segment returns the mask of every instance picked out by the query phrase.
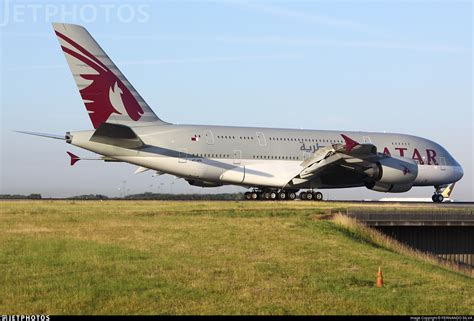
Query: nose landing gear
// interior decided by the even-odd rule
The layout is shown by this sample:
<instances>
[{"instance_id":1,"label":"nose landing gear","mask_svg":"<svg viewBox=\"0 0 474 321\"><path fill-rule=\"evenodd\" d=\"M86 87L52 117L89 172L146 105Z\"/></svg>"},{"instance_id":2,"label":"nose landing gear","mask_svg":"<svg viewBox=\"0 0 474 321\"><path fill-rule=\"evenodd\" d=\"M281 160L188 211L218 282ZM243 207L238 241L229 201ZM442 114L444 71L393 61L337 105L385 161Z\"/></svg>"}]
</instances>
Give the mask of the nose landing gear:
<instances>
[{"instance_id":1,"label":"nose landing gear","mask_svg":"<svg viewBox=\"0 0 474 321\"><path fill-rule=\"evenodd\" d=\"M444 199L443 195L436 193L432 196L432 201L436 203L441 203L445 200Z\"/></svg>"},{"instance_id":2,"label":"nose landing gear","mask_svg":"<svg viewBox=\"0 0 474 321\"><path fill-rule=\"evenodd\" d=\"M435 192L433 196L432 197L433 202L437 203L441 203L446 200L449 201L449 198L453 190L455 183L452 183L448 185L435 186Z\"/></svg>"}]
</instances>

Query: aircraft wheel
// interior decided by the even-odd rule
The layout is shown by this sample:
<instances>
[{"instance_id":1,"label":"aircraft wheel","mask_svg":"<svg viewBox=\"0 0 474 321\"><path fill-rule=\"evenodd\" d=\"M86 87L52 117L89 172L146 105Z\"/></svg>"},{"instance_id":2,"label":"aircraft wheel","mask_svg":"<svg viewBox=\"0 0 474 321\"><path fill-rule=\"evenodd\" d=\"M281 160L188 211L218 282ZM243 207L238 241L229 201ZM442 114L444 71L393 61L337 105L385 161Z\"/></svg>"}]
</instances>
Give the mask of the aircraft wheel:
<instances>
[{"instance_id":1,"label":"aircraft wheel","mask_svg":"<svg viewBox=\"0 0 474 321\"><path fill-rule=\"evenodd\" d=\"M283 191L282 191L278 193L278 198L281 200L285 200L287 197L286 193Z\"/></svg>"},{"instance_id":2,"label":"aircraft wheel","mask_svg":"<svg viewBox=\"0 0 474 321\"><path fill-rule=\"evenodd\" d=\"M323 199L323 194L320 192L316 192L315 195L315 200L318 201L322 201Z\"/></svg>"},{"instance_id":3,"label":"aircraft wheel","mask_svg":"<svg viewBox=\"0 0 474 321\"><path fill-rule=\"evenodd\" d=\"M314 199L314 194L311 192L307 192L306 197L306 199L311 201L312 200Z\"/></svg>"},{"instance_id":4,"label":"aircraft wheel","mask_svg":"<svg viewBox=\"0 0 474 321\"><path fill-rule=\"evenodd\" d=\"M270 192L270 200L275 200L277 197L277 193L275 192Z\"/></svg>"},{"instance_id":5,"label":"aircraft wheel","mask_svg":"<svg viewBox=\"0 0 474 321\"><path fill-rule=\"evenodd\" d=\"M246 200L250 200L251 198L251 193L250 192L246 192L244 193L244 197Z\"/></svg>"},{"instance_id":6,"label":"aircraft wheel","mask_svg":"<svg viewBox=\"0 0 474 321\"><path fill-rule=\"evenodd\" d=\"M269 200L270 198L270 192L265 192L264 194L263 192L263 197L265 200Z\"/></svg>"},{"instance_id":7,"label":"aircraft wheel","mask_svg":"<svg viewBox=\"0 0 474 321\"><path fill-rule=\"evenodd\" d=\"M251 195L251 199L253 200L257 200L259 198L259 194L256 192L252 192Z\"/></svg>"},{"instance_id":8,"label":"aircraft wheel","mask_svg":"<svg viewBox=\"0 0 474 321\"><path fill-rule=\"evenodd\" d=\"M294 192L289 192L288 195L288 199L291 200L295 200L296 198L296 193Z\"/></svg>"},{"instance_id":9,"label":"aircraft wheel","mask_svg":"<svg viewBox=\"0 0 474 321\"><path fill-rule=\"evenodd\" d=\"M433 202L437 203L441 203L445 200L444 199L443 195L439 194L434 194L432 197Z\"/></svg>"},{"instance_id":10,"label":"aircraft wheel","mask_svg":"<svg viewBox=\"0 0 474 321\"><path fill-rule=\"evenodd\" d=\"M444 200L444 199L443 195L439 194L437 194L437 201L438 203L442 203Z\"/></svg>"},{"instance_id":11,"label":"aircraft wheel","mask_svg":"<svg viewBox=\"0 0 474 321\"><path fill-rule=\"evenodd\" d=\"M299 195L300 199L302 200L306 200L307 193L305 192L301 192Z\"/></svg>"}]
</instances>

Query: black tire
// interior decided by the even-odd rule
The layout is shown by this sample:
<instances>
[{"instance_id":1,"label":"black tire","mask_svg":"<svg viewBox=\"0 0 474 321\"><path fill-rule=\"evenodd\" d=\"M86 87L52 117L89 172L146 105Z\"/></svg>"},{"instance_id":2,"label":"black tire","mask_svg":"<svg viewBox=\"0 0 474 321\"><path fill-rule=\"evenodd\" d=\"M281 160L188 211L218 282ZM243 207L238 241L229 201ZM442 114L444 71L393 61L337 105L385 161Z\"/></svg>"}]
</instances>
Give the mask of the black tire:
<instances>
[{"instance_id":1,"label":"black tire","mask_svg":"<svg viewBox=\"0 0 474 321\"><path fill-rule=\"evenodd\" d=\"M246 192L244 195L245 200L251 200L251 193L250 192Z\"/></svg>"},{"instance_id":2,"label":"black tire","mask_svg":"<svg viewBox=\"0 0 474 321\"><path fill-rule=\"evenodd\" d=\"M278 196L276 192L270 192L270 200L276 200Z\"/></svg>"},{"instance_id":3,"label":"black tire","mask_svg":"<svg viewBox=\"0 0 474 321\"><path fill-rule=\"evenodd\" d=\"M300 199L302 200L306 200L307 198L306 197L307 193L305 192L301 192L299 195Z\"/></svg>"},{"instance_id":4,"label":"black tire","mask_svg":"<svg viewBox=\"0 0 474 321\"><path fill-rule=\"evenodd\" d=\"M435 194L433 194L432 199L433 202L437 202L437 195Z\"/></svg>"},{"instance_id":5,"label":"black tire","mask_svg":"<svg viewBox=\"0 0 474 321\"><path fill-rule=\"evenodd\" d=\"M288 192L288 199L291 200L295 200L296 198L296 193L294 192Z\"/></svg>"},{"instance_id":6,"label":"black tire","mask_svg":"<svg viewBox=\"0 0 474 321\"><path fill-rule=\"evenodd\" d=\"M278 193L278 198L281 200L286 200L287 196L285 192L283 191L282 191Z\"/></svg>"},{"instance_id":7,"label":"black tire","mask_svg":"<svg viewBox=\"0 0 474 321\"><path fill-rule=\"evenodd\" d=\"M265 200L269 200L270 198L270 192L265 192L264 194L263 192L263 197Z\"/></svg>"},{"instance_id":8,"label":"black tire","mask_svg":"<svg viewBox=\"0 0 474 321\"><path fill-rule=\"evenodd\" d=\"M320 192L316 192L315 195L315 200L318 201L322 201L323 199L323 194Z\"/></svg>"},{"instance_id":9,"label":"black tire","mask_svg":"<svg viewBox=\"0 0 474 321\"><path fill-rule=\"evenodd\" d=\"M251 195L251 199L253 200L257 200L259 198L259 194L256 192L252 192Z\"/></svg>"},{"instance_id":10,"label":"black tire","mask_svg":"<svg viewBox=\"0 0 474 321\"><path fill-rule=\"evenodd\" d=\"M307 192L306 197L306 199L310 201L314 199L314 194L311 192Z\"/></svg>"},{"instance_id":11,"label":"black tire","mask_svg":"<svg viewBox=\"0 0 474 321\"><path fill-rule=\"evenodd\" d=\"M444 199L443 195L439 194L437 196L437 201L438 203L442 203L444 200Z\"/></svg>"}]
</instances>

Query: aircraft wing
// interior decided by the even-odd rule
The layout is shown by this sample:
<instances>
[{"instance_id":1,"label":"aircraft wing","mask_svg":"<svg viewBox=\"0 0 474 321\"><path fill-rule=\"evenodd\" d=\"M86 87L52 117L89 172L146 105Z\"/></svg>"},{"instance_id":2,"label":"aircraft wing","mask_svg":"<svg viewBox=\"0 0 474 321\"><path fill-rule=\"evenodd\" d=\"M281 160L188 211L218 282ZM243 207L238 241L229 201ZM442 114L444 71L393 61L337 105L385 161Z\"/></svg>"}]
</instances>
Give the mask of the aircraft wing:
<instances>
[{"instance_id":1,"label":"aircraft wing","mask_svg":"<svg viewBox=\"0 0 474 321\"><path fill-rule=\"evenodd\" d=\"M374 165L375 167L377 160L387 157L384 154L378 153L375 145L371 144L361 144L355 141L343 134L340 135L345 139L345 144L335 144L319 149L303 161L300 165L302 168L299 174L289 181L287 186L297 185L317 178L324 173L329 171L333 172L336 171L347 173L352 173L359 177L375 175Z\"/></svg>"}]
</instances>

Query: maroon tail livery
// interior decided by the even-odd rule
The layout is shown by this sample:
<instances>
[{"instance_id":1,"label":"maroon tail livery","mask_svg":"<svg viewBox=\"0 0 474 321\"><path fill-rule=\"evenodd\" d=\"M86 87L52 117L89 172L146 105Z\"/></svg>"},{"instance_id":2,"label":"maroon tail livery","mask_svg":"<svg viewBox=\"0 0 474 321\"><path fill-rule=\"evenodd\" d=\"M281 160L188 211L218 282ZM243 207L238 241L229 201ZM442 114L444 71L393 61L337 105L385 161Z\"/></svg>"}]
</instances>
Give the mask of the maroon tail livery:
<instances>
[{"instance_id":1,"label":"maroon tail livery","mask_svg":"<svg viewBox=\"0 0 474 321\"><path fill-rule=\"evenodd\" d=\"M162 122L145 102L88 32L82 26L54 23L54 28L62 49L65 55L94 128L98 128L102 123L106 122L136 126L150 125L150 121L158 125Z\"/></svg>"}]
</instances>

